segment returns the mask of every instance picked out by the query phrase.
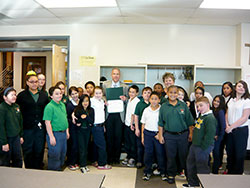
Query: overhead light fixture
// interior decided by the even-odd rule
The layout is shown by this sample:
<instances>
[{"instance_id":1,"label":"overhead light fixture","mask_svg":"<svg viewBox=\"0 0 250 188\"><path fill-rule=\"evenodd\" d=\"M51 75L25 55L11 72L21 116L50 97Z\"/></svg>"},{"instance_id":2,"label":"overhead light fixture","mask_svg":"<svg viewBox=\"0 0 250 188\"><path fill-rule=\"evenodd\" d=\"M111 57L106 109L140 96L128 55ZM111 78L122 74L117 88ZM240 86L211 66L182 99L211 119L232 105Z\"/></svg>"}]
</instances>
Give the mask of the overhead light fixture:
<instances>
[{"instance_id":1,"label":"overhead light fixture","mask_svg":"<svg viewBox=\"0 0 250 188\"><path fill-rule=\"evenodd\" d=\"M90 7L117 7L116 0L34 0L38 3L46 8L73 8Z\"/></svg>"},{"instance_id":2,"label":"overhead light fixture","mask_svg":"<svg viewBox=\"0 0 250 188\"><path fill-rule=\"evenodd\" d=\"M248 0L203 0L203 1L200 6L200 8L204 8L217 9L250 9L250 1Z\"/></svg>"}]
</instances>

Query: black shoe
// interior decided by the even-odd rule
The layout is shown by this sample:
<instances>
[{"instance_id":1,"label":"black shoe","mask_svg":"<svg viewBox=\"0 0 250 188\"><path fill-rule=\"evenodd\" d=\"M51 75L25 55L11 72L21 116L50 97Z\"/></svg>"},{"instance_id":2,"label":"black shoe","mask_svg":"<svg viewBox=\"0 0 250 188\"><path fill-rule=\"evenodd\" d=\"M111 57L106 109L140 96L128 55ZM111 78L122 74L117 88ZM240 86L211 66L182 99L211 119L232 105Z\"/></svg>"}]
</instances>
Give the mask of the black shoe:
<instances>
[{"instance_id":1,"label":"black shoe","mask_svg":"<svg viewBox=\"0 0 250 188\"><path fill-rule=\"evenodd\" d=\"M189 185L191 184L183 184L183 186L182 184L183 188L194 188L196 187Z\"/></svg>"},{"instance_id":2,"label":"black shoe","mask_svg":"<svg viewBox=\"0 0 250 188\"><path fill-rule=\"evenodd\" d=\"M168 176L167 178L167 182L170 184L174 184L175 182L175 178L172 176Z\"/></svg>"},{"instance_id":3,"label":"black shoe","mask_svg":"<svg viewBox=\"0 0 250 188\"><path fill-rule=\"evenodd\" d=\"M149 181L151 175L149 174L144 174L142 178L144 181Z\"/></svg>"}]
</instances>

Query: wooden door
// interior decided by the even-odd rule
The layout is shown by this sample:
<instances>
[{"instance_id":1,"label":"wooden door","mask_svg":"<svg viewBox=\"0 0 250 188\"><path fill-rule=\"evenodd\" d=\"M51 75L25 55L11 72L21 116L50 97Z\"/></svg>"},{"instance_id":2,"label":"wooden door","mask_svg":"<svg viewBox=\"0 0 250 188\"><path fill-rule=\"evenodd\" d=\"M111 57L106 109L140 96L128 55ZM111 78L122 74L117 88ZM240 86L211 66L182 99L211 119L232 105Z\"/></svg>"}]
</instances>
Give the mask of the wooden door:
<instances>
[{"instance_id":1,"label":"wooden door","mask_svg":"<svg viewBox=\"0 0 250 188\"><path fill-rule=\"evenodd\" d=\"M54 44L53 43L52 50L52 85L55 86L55 84L59 81L63 81L65 84L66 80L66 65L65 60L66 54L62 52L62 48L61 47Z\"/></svg>"}]
</instances>

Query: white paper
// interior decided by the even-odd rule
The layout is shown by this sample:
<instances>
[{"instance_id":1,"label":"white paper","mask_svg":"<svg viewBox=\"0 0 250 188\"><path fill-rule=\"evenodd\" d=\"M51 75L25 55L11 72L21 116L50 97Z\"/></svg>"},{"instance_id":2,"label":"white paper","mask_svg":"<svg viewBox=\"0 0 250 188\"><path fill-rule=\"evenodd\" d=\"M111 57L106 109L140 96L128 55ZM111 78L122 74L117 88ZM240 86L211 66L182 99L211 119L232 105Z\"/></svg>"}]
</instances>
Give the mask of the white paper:
<instances>
[{"instance_id":1,"label":"white paper","mask_svg":"<svg viewBox=\"0 0 250 188\"><path fill-rule=\"evenodd\" d=\"M108 103L107 107L108 113L116 113L123 112L124 110L124 104L122 100L109 100L107 101Z\"/></svg>"}]
</instances>

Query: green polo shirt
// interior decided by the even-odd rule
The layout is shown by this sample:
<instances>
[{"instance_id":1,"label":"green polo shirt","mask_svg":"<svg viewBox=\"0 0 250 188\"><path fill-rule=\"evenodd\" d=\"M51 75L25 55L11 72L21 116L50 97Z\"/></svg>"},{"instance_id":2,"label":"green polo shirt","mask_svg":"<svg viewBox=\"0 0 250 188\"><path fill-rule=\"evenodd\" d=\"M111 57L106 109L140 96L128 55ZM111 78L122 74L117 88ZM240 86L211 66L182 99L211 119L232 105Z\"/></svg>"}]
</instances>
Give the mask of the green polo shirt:
<instances>
[{"instance_id":1,"label":"green polo shirt","mask_svg":"<svg viewBox=\"0 0 250 188\"><path fill-rule=\"evenodd\" d=\"M214 138L216 134L217 121L212 112L213 111L209 111L209 112L205 114L200 116L196 122L195 127L193 133L192 144L193 144L200 147L204 150L206 150L209 146L214 144Z\"/></svg>"},{"instance_id":2,"label":"green polo shirt","mask_svg":"<svg viewBox=\"0 0 250 188\"><path fill-rule=\"evenodd\" d=\"M140 125L141 123L140 124L141 119L144 109L148 107L150 104L150 103L147 104L144 100L143 98L141 101L137 103L134 114L138 116L139 122Z\"/></svg>"},{"instance_id":3,"label":"green polo shirt","mask_svg":"<svg viewBox=\"0 0 250 188\"><path fill-rule=\"evenodd\" d=\"M20 111L20 107L16 104L14 104L10 105L5 102L2 102L0 105L0 145L6 145L8 142L8 137L14 137L19 135L21 138L23 135L23 123L22 116Z\"/></svg>"},{"instance_id":4,"label":"green polo shirt","mask_svg":"<svg viewBox=\"0 0 250 188\"><path fill-rule=\"evenodd\" d=\"M62 131L67 129L68 127L68 122L67 117L66 108L63 102L60 101L59 105L58 103L57 103L53 100L51 100L46 106L44 110L43 120L47 120L51 121L52 129L54 131Z\"/></svg>"},{"instance_id":5,"label":"green polo shirt","mask_svg":"<svg viewBox=\"0 0 250 188\"><path fill-rule=\"evenodd\" d=\"M38 101L39 95L39 91L37 91L34 95L30 90L29 92L36 103Z\"/></svg>"},{"instance_id":6,"label":"green polo shirt","mask_svg":"<svg viewBox=\"0 0 250 188\"><path fill-rule=\"evenodd\" d=\"M194 121L192 116L186 104L185 103L178 100L177 104L174 106L168 102L170 101L168 99L167 102L166 102L161 106L159 114L159 120L158 125L165 128L163 129L170 132L180 132L188 129L189 127L190 126L194 124Z\"/></svg>"},{"instance_id":7,"label":"green polo shirt","mask_svg":"<svg viewBox=\"0 0 250 188\"><path fill-rule=\"evenodd\" d=\"M161 96L160 99L160 103L159 104L161 105L169 100L163 96Z\"/></svg>"}]
</instances>

